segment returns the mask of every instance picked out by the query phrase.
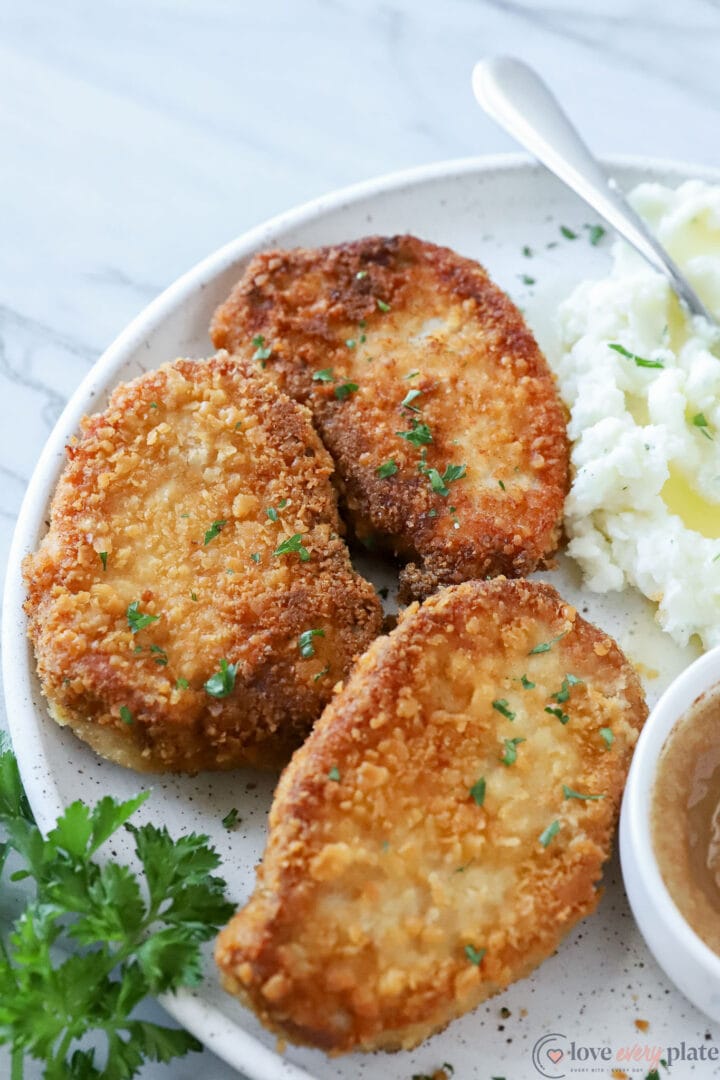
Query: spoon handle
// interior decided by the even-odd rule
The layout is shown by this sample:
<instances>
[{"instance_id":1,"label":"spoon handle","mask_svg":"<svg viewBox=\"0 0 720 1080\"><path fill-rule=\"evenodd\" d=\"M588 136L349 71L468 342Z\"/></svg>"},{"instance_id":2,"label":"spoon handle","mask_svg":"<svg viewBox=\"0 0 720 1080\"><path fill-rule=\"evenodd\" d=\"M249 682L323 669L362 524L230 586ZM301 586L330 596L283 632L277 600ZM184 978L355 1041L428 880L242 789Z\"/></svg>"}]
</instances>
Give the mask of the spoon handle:
<instances>
[{"instance_id":1,"label":"spoon handle","mask_svg":"<svg viewBox=\"0 0 720 1080\"><path fill-rule=\"evenodd\" d=\"M693 313L715 322L677 266L626 200L613 180L607 177L546 85L533 69L520 60L509 57L498 57L479 61L475 66L472 78L474 94L481 107L512 136L573 190L601 216L657 270L669 278L675 292Z\"/></svg>"}]
</instances>

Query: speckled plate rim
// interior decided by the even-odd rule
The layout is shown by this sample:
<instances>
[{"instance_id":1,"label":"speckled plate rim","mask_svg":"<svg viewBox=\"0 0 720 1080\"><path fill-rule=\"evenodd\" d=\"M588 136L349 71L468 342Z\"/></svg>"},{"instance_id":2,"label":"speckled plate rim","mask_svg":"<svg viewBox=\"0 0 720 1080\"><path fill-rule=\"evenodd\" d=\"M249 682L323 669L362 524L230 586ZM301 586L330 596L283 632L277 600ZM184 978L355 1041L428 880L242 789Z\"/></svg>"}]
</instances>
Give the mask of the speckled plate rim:
<instances>
[{"instance_id":1,"label":"speckled plate rim","mask_svg":"<svg viewBox=\"0 0 720 1080\"><path fill-rule=\"evenodd\" d=\"M131 353L161 325L168 315L236 262L263 248L277 233L320 220L326 214L387 193L438 181L505 171L514 173L526 171L529 176L545 170L523 154L503 154L450 160L396 172L336 190L265 221L212 253L171 284L127 326L96 362L67 403L39 457L22 504L10 548L4 592L1 642L5 698L10 732L24 784L38 823L44 831L51 827L63 806L52 770L43 773L41 791L38 766L45 765L32 691L33 663L21 607L26 596L21 573L22 560L33 547L41 529L51 495L64 463L67 432L77 429L94 396L108 385ZM262 1045L256 1038L204 1001L197 992L186 991L160 999L169 1013L227 1063L257 1080L313 1080L312 1075ZM672 160L620 154L603 160L609 170L628 168L677 177L678 182L692 178L720 183L720 169Z\"/></svg>"}]
</instances>

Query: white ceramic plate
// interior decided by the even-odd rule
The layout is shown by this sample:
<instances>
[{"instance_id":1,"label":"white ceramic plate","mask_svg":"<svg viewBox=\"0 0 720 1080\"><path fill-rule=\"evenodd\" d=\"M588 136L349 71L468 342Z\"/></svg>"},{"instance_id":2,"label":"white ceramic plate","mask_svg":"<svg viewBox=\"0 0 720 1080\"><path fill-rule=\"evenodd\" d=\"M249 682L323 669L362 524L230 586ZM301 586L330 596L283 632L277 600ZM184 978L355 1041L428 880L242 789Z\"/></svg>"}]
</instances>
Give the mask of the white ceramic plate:
<instances>
[{"instance_id":1,"label":"white ceramic plate","mask_svg":"<svg viewBox=\"0 0 720 1080\"><path fill-rule=\"evenodd\" d=\"M554 348L551 317L557 300L583 277L602 274L608 265L609 241L591 247L585 226L593 215L547 172L516 157L497 157L441 164L377 180L326 197L260 226L209 257L167 290L107 350L71 399L40 458L20 513L8 570L3 629L4 672L9 723L24 782L40 825L47 828L64 806L78 796L90 801L107 792L126 798L148 781L105 762L48 719L25 636L20 563L44 532L49 499L65 459L64 447L83 414L103 407L111 387L179 355L200 357L212 352L206 329L214 306L225 297L252 254L263 247L334 243L367 234L411 232L478 259L521 306L548 353ZM579 1047L641 1045L702 1044L708 1024L668 983L647 952L631 917L614 862L606 873L606 892L597 915L582 924L535 974L457 1022L413 1052L391 1055L355 1055L331 1061L319 1052L289 1047L283 1058L276 1053L274 1040L247 1011L220 990L208 951L207 978L200 989L163 1002L176 1017L225 1060L255 1080L290 1078L408 1078L450 1061L459 1080L520 1079L544 1075L610 1074L610 1065L569 1060L571 1040ZM222 853L230 894L239 902L248 897L263 844L274 779L243 771L232 774L157 779L145 815L177 832L192 829L208 833ZM615 635L632 659L661 674L645 681L651 701L695 655L678 649L653 624L651 606L632 594L600 598L580 591L574 567L565 564L547 577L591 619ZM625 190L646 179L676 184L693 175L720 182L720 173L684 165L628 159L613 161L609 167ZM551 1032L566 1038L564 1063L554 1067L534 1046ZM236 805L242 822L231 834L221 826L221 818ZM686 1063L682 1073L706 1076L708 1066ZM648 1035L636 1030L634 1019L651 1021ZM626 1066L629 1075L645 1075L649 1066ZM579 234L574 241L562 237L561 224Z\"/></svg>"}]
</instances>

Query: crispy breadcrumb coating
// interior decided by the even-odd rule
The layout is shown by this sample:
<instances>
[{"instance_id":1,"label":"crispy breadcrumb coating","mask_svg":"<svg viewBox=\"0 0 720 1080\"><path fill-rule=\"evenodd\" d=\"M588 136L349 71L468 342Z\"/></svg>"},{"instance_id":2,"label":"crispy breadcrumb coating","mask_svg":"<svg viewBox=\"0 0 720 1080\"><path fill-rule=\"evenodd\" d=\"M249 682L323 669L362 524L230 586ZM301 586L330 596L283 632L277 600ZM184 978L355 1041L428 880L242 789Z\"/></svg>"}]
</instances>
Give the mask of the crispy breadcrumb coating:
<instances>
[{"instance_id":1,"label":"crispy breadcrumb coating","mask_svg":"<svg viewBox=\"0 0 720 1080\"><path fill-rule=\"evenodd\" d=\"M322 439L336 461L338 484L348 519L358 537L369 546L384 546L408 562L401 579L403 598L423 598L440 585L502 573L522 577L544 563L557 547L568 478L568 450L564 414L550 370L517 308L476 262L408 235L389 238L371 237L333 247L266 252L255 257L227 301L216 311L211 329L213 342L253 361L294 398L309 405Z\"/></svg>"},{"instance_id":2,"label":"crispy breadcrumb coating","mask_svg":"<svg viewBox=\"0 0 720 1080\"><path fill-rule=\"evenodd\" d=\"M224 353L206 361L177 360L114 390L106 410L83 421L81 437L68 446L68 461L52 503L50 529L23 567L29 592L26 606L38 673L53 716L110 759L142 771L223 769L247 763L276 768L300 743L354 659L381 629L381 609L372 587L353 571L341 531L330 474L333 466L304 409L268 383L242 373Z\"/></svg>"},{"instance_id":3,"label":"crispy breadcrumb coating","mask_svg":"<svg viewBox=\"0 0 720 1080\"><path fill-rule=\"evenodd\" d=\"M602 864L607 860L631 752L647 712L638 678L613 640L586 622L546 584L499 579L447 588L407 610L395 631L372 644L281 777L271 812L269 842L251 899L220 935L215 955L227 989L256 1011L263 1023L283 1037L337 1054L357 1050L410 1048L534 968L553 952L572 925L597 907Z\"/></svg>"}]
</instances>

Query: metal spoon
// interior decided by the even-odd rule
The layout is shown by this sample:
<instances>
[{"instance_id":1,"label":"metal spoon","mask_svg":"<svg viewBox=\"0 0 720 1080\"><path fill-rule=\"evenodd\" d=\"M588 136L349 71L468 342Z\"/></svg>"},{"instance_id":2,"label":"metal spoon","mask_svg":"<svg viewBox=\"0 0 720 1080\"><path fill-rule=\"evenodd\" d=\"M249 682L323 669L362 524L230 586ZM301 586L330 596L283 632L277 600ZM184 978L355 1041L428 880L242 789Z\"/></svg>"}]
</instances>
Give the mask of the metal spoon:
<instances>
[{"instance_id":1,"label":"metal spoon","mask_svg":"<svg viewBox=\"0 0 720 1080\"><path fill-rule=\"evenodd\" d=\"M614 180L606 176L546 85L530 66L512 56L480 60L474 67L472 78L473 91L480 106L511 135L582 198L649 262L652 267L666 276L679 299L692 315L700 315L719 330L717 320L707 309L677 266L625 199Z\"/></svg>"}]
</instances>

